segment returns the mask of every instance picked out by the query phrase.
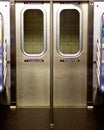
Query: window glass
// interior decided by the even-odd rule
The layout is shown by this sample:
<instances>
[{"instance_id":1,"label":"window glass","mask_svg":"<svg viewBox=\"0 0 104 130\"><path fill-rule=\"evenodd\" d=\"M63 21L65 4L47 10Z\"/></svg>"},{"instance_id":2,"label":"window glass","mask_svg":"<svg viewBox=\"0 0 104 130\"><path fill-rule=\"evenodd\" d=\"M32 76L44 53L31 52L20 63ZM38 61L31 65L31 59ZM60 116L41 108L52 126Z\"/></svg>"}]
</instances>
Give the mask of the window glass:
<instances>
[{"instance_id":1,"label":"window glass","mask_svg":"<svg viewBox=\"0 0 104 130\"><path fill-rule=\"evenodd\" d=\"M60 41L59 45L60 43L59 48L60 52L64 54L75 54L79 51L80 47L80 40L79 27L80 29L79 25L80 27L79 12L77 10L73 9L65 9L61 11L60 16Z\"/></svg>"},{"instance_id":2,"label":"window glass","mask_svg":"<svg viewBox=\"0 0 104 130\"><path fill-rule=\"evenodd\" d=\"M43 25L44 25L43 22L43 12L41 10L37 9L29 9L25 11L24 14L24 51L28 54L39 54L43 52L44 48L44 40Z\"/></svg>"}]
</instances>

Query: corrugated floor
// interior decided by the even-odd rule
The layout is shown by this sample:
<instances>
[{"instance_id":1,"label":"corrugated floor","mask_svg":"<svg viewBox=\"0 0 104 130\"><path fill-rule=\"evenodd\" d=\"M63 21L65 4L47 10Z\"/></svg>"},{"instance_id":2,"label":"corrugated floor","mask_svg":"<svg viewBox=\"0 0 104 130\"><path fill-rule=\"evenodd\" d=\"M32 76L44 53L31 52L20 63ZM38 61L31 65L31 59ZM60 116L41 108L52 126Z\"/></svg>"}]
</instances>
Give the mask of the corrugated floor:
<instances>
[{"instance_id":1,"label":"corrugated floor","mask_svg":"<svg viewBox=\"0 0 104 130\"><path fill-rule=\"evenodd\" d=\"M82 108L83 109L77 108L63 108L57 109L54 109L54 118L55 126L54 130L104 130L104 108L98 108L90 110ZM0 130L50 130L49 125L49 109L44 108L32 108L20 109L20 108L13 110L6 108L0 108Z\"/></svg>"}]
</instances>

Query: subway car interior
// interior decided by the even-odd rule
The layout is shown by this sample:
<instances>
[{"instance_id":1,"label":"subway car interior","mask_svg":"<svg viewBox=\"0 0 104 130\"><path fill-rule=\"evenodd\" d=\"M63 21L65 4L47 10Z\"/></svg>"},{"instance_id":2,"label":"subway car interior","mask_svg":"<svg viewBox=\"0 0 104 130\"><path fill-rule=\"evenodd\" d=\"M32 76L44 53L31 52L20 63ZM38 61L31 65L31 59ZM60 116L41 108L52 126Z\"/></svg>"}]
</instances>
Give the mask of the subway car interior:
<instances>
[{"instance_id":1,"label":"subway car interior","mask_svg":"<svg viewBox=\"0 0 104 130\"><path fill-rule=\"evenodd\" d=\"M58 130L104 130L104 0L0 0L0 130L51 130L49 129Z\"/></svg>"}]
</instances>

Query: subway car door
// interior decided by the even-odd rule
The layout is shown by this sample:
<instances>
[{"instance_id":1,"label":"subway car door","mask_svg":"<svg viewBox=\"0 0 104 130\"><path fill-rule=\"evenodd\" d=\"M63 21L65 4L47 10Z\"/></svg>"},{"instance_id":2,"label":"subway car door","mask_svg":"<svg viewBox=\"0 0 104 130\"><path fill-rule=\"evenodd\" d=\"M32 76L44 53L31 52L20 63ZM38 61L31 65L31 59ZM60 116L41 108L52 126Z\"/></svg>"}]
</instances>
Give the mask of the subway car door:
<instances>
[{"instance_id":1,"label":"subway car door","mask_svg":"<svg viewBox=\"0 0 104 130\"><path fill-rule=\"evenodd\" d=\"M79 3L73 4L54 4L53 9L54 7L54 105L60 107L86 107L87 103L87 32L88 24L87 26L88 20L88 5L87 3L83 3L77 4Z\"/></svg>"},{"instance_id":2,"label":"subway car door","mask_svg":"<svg viewBox=\"0 0 104 130\"><path fill-rule=\"evenodd\" d=\"M87 101L87 36L88 10L88 6L86 3L78 4L79 3L73 4L67 4L53 3L51 10L50 8L50 4L46 3L39 4L33 3L30 4L26 3L16 3L16 44L17 52L16 50L17 56L17 106L33 106L40 107L44 106L48 107L50 103L50 83L53 88L53 92L54 104L55 107L86 107ZM50 30L52 26L53 27L51 32ZM50 44L54 44L51 47ZM52 25L51 27L50 22Z\"/></svg>"},{"instance_id":3,"label":"subway car door","mask_svg":"<svg viewBox=\"0 0 104 130\"><path fill-rule=\"evenodd\" d=\"M10 103L10 3L6 1L0 1L0 104L9 105Z\"/></svg>"},{"instance_id":4,"label":"subway car door","mask_svg":"<svg viewBox=\"0 0 104 130\"><path fill-rule=\"evenodd\" d=\"M50 85L50 53L49 48L50 38L49 20L50 8L49 4L35 3L31 3L25 2L27 3L16 3L16 43L17 53L16 51L17 59L17 107L41 107L46 106L44 107L49 107Z\"/></svg>"}]
</instances>

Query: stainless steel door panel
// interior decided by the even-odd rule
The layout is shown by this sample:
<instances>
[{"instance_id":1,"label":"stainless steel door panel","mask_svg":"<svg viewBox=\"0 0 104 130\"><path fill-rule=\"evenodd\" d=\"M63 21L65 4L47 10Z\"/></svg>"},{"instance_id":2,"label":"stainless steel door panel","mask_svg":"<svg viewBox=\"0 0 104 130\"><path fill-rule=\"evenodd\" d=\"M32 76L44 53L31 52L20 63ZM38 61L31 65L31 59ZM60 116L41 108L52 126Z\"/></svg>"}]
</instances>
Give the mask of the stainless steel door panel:
<instances>
[{"instance_id":1,"label":"stainless steel door panel","mask_svg":"<svg viewBox=\"0 0 104 130\"><path fill-rule=\"evenodd\" d=\"M32 107L30 106L36 107L49 106L49 91L50 77L49 68L50 64L49 59L49 39L50 35L49 30L49 12L50 12L48 4L44 4L36 5L35 4L31 5L25 5L21 3L22 4L18 3L20 4L16 4L16 35L17 59L17 106L25 106ZM44 15L46 19L47 22L46 27L47 36L46 43L43 44L46 44L47 42L47 51L44 55L38 56L40 55L28 55L30 56L24 55L24 54L21 50L21 32L21 15L20 15L24 8L26 9L24 10L31 8L35 10L36 9L44 10L45 14Z\"/></svg>"},{"instance_id":2,"label":"stainless steel door panel","mask_svg":"<svg viewBox=\"0 0 104 130\"><path fill-rule=\"evenodd\" d=\"M56 49L54 49L54 105L57 107L84 107L86 106L87 98L86 100L87 94L87 32L88 14L88 6L87 4L71 5L65 4L67 5L54 4L54 48L55 48L57 43L57 39L58 35L56 35L57 31L56 23L57 23L57 15L58 10L69 8L70 9L75 6L81 10L83 15L82 26L83 27L80 26L80 30L82 28L82 37L83 41L82 40L83 47L83 51L77 60L77 58L64 57L59 54L58 54ZM67 24L69 24L68 22Z\"/></svg>"}]
</instances>

